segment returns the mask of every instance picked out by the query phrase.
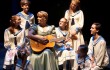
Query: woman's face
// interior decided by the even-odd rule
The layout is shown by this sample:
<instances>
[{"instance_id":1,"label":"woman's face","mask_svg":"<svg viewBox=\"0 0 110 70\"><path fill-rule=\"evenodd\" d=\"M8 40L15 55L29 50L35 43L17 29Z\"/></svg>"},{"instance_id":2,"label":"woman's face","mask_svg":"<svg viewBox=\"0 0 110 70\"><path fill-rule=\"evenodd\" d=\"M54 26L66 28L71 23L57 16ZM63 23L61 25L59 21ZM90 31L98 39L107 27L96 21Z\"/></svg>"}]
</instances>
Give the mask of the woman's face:
<instances>
[{"instance_id":1,"label":"woman's face","mask_svg":"<svg viewBox=\"0 0 110 70\"><path fill-rule=\"evenodd\" d=\"M46 18L44 16L40 15L38 15L37 19L39 24L41 25L45 25L46 23Z\"/></svg>"}]
</instances>

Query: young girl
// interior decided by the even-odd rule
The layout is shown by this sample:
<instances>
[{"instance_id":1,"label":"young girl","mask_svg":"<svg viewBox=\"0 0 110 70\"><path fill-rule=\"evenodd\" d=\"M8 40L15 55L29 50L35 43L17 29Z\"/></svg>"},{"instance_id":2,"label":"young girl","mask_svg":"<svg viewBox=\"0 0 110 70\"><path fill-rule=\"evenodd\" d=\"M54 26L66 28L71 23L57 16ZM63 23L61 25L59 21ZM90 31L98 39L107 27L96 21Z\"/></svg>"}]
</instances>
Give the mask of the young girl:
<instances>
[{"instance_id":1,"label":"young girl","mask_svg":"<svg viewBox=\"0 0 110 70\"><path fill-rule=\"evenodd\" d=\"M7 70L8 69L12 69L12 68L14 64L14 59L16 52L17 54L17 49L19 49L19 47L23 47L23 46L25 42L24 36L24 32L20 26L19 26L21 22L21 20L19 16L15 15L14 14L11 18L10 23L10 28L9 26L6 30L5 28L4 35L4 45L7 50L6 55L4 61L4 63L3 68Z\"/></svg>"},{"instance_id":2,"label":"young girl","mask_svg":"<svg viewBox=\"0 0 110 70\"><path fill-rule=\"evenodd\" d=\"M77 40L72 39L72 44L73 42L72 46L73 44L72 49L73 47L74 51L77 51L79 46L82 44L85 44L82 32L82 30L84 23L84 16L83 12L80 8L80 0L71 0L71 2L69 6L69 8L70 9L66 10L65 14L65 18L68 20L69 24L70 34L73 35L75 34L73 33L76 33L77 39ZM74 67L72 67L76 70L78 66L77 67L76 58L74 61ZM72 31L75 30L75 32Z\"/></svg>"},{"instance_id":3,"label":"young girl","mask_svg":"<svg viewBox=\"0 0 110 70\"><path fill-rule=\"evenodd\" d=\"M18 51L22 50L20 49L25 49L26 51L26 53L30 54L29 53L25 47L25 41L24 34L24 30L20 27L21 19L19 16L15 15L14 14L11 18L10 23L10 28L9 26L6 30L5 28L4 37L4 45L7 50L4 61L3 69L6 70L14 70L14 69L18 70L21 68L16 65L19 63L18 59L20 59L21 62L21 65L22 63L24 60L23 60L19 58L18 54ZM15 57L15 56L17 56L16 60ZM28 67L30 66L28 65L27 65ZM20 66L22 67L22 65ZM28 63L29 65L29 62Z\"/></svg>"},{"instance_id":4,"label":"young girl","mask_svg":"<svg viewBox=\"0 0 110 70\"><path fill-rule=\"evenodd\" d=\"M55 32L56 30L56 38L62 38L63 40L60 39L60 41L56 41L55 52L56 50L56 55L58 59L59 66L62 65L63 65L63 69L65 69L66 70L67 60L71 60L72 65L71 63L72 66L73 62L72 60L74 59L74 52L72 48L71 49L72 44L71 39L66 42L65 43L65 39L67 39L69 35L67 34L69 34L68 27L68 23L66 18L61 18L59 22L59 27L56 27Z\"/></svg>"},{"instance_id":5,"label":"young girl","mask_svg":"<svg viewBox=\"0 0 110 70\"><path fill-rule=\"evenodd\" d=\"M92 61L92 69L90 70L103 70L107 67L105 66L108 66L109 62L109 58L106 45L106 41L99 33L101 29L101 24L97 22L94 22L91 26L90 30L92 35L93 35L90 39L90 41L88 47L89 49L88 54Z\"/></svg>"},{"instance_id":6,"label":"young girl","mask_svg":"<svg viewBox=\"0 0 110 70\"><path fill-rule=\"evenodd\" d=\"M56 38L62 38L62 41L61 39L58 41L56 43L57 46L60 46L60 48L56 48L56 49L61 50L65 50L71 48L69 49L73 49L70 47L72 43L71 42L67 42L66 44L65 40L67 39L69 33L68 28L68 23L66 18L61 18L59 22L59 27L56 27L55 30L56 34ZM64 43L65 43L65 44L64 45ZM65 45L67 46L64 46ZM62 46L64 47L61 47Z\"/></svg>"},{"instance_id":7,"label":"young girl","mask_svg":"<svg viewBox=\"0 0 110 70\"><path fill-rule=\"evenodd\" d=\"M78 70L90 70L91 67L90 66L91 62L89 56L87 55L88 49L86 45L80 45L76 53L76 58L78 66Z\"/></svg>"}]
</instances>

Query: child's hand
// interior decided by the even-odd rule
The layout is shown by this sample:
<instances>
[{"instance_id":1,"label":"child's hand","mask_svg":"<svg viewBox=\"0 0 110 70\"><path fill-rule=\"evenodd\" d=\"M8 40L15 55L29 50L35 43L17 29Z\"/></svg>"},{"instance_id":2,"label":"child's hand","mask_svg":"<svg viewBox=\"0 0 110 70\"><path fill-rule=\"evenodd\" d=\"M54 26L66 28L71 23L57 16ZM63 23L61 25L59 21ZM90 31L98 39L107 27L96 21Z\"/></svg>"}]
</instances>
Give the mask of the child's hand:
<instances>
[{"instance_id":1,"label":"child's hand","mask_svg":"<svg viewBox=\"0 0 110 70\"><path fill-rule=\"evenodd\" d=\"M93 68L97 65L95 63L91 63L91 68Z\"/></svg>"},{"instance_id":2,"label":"child's hand","mask_svg":"<svg viewBox=\"0 0 110 70\"><path fill-rule=\"evenodd\" d=\"M66 38L64 42L65 43L66 43L70 40L72 39L70 38Z\"/></svg>"}]
</instances>

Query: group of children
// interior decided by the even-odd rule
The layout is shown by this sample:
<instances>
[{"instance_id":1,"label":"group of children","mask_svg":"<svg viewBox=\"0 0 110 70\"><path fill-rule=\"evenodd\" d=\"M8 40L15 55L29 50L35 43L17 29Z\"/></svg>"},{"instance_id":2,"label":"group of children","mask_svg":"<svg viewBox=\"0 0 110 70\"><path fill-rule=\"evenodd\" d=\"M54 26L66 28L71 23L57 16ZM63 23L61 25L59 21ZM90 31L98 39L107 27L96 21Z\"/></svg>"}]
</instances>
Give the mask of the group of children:
<instances>
[{"instance_id":1,"label":"group of children","mask_svg":"<svg viewBox=\"0 0 110 70\"><path fill-rule=\"evenodd\" d=\"M58 65L63 65L63 70L67 70L68 60L70 61L70 64L69 64L72 70L90 70L95 67L94 63L96 62L95 60L95 56L91 56L94 55L92 50L91 52L90 50L90 46L89 48L87 47L89 46L85 45L83 37L81 30L83 26L84 22L84 18L83 13L81 10L77 9L78 6L80 1L78 0L71 0L70 6L68 10L65 12L65 16L64 17L60 19L58 27L51 26L47 24L48 14L47 12L43 11L39 11L37 14L38 25L35 24L35 18L33 14L28 11L29 9L30 1L28 0L21 0L20 3L20 5L22 9L22 11L11 17L10 22L10 27L5 30L4 35L4 45L7 50L6 55L4 61L3 69L6 70L60 70L58 67ZM46 35L50 35L48 34L52 34L54 35L56 39L61 39L55 41L55 45L54 48L48 48L44 49L41 53L36 53L34 49L30 46L30 39L34 40L42 44L46 44L48 43L46 38L45 37ZM94 32L93 36L95 34ZM92 32L92 27L91 30ZM52 50L54 49L55 51ZM87 52L89 51L90 53ZM40 47L42 47L41 45ZM57 63L56 61L57 59ZM95 70L94 68L93 70Z\"/></svg>"}]
</instances>

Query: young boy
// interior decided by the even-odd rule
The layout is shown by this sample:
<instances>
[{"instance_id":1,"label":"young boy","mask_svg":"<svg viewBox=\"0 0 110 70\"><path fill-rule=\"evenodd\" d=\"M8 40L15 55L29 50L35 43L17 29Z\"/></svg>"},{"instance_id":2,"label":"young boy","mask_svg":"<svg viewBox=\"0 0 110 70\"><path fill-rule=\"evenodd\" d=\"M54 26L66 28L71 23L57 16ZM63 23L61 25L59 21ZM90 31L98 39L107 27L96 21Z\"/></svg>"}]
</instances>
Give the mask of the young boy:
<instances>
[{"instance_id":1,"label":"young boy","mask_svg":"<svg viewBox=\"0 0 110 70\"><path fill-rule=\"evenodd\" d=\"M31 53L31 49L30 49L30 43L29 43L29 39L26 37L28 33L29 29L33 24L35 24L35 18L34 15L31 12L29 12L29 8L30 8L30 1L29 0L22 0L20 1L20 5L22 10L21 12L17 13L18 16L20 16L21 19L21 23L20 26L22 29L25 30L25 40L26 41L25 44L26 44L26 47L25 47L27 51L27 52L26 51L23 51L23 53L25 53L25 56L27 54L27 52ZM17 67L15 67L19 69L19 67L23 67L24 69L26 69L26 66L29 70L31 69L30 65L29 65L29 58L31 57L29 55L28 56L26 56L27 59L22 59L22 51L19 51L19 53L18 54L20 54L21 58L18 56L17 64L16 63ZM24 66L23 64L25 64ZM22 63L25 62L25 63ZM25 50L25 49L24 50ZM23 54L24 55L24 54ZM23 56L24 57L24 56ZM30 69L29 68L30 68Z\"/></svg>"},{"instance_id":2,"label":"young boy","mask_svg":"<svg viewBox=\"0 0 110 70\"><path fill-rule=\"evenodd\" d=\"M28 0L21 0L20 3L20 4L22 11L17 13L17 16L18 14L21 18L21 22L20 26L24 29L28 29L32 24L35 24L35 19L34 15L30 12L29 11L30 5L30 1Z\"/></svg>"},{"instance_id":3,"label":"young boy","mask_svg":"<svg viewBox=\"0 0 110 70\"><path fill-rule=\"evenodd\" d=\"M34 23L35 25L35 19L34 15L30 12L29 11L30 5L30 1L28 0L21 0L20 3L20 4L22 11L16 14L19 16L20 16L21 20L21 22L20 27L24 29L25 31L25 37L26 35L27 37L28 31L31 25L32 26ZM29 41L30 40L26 37L26 42L28 48L30 48Z\"/></svg>"}]
</instances>

